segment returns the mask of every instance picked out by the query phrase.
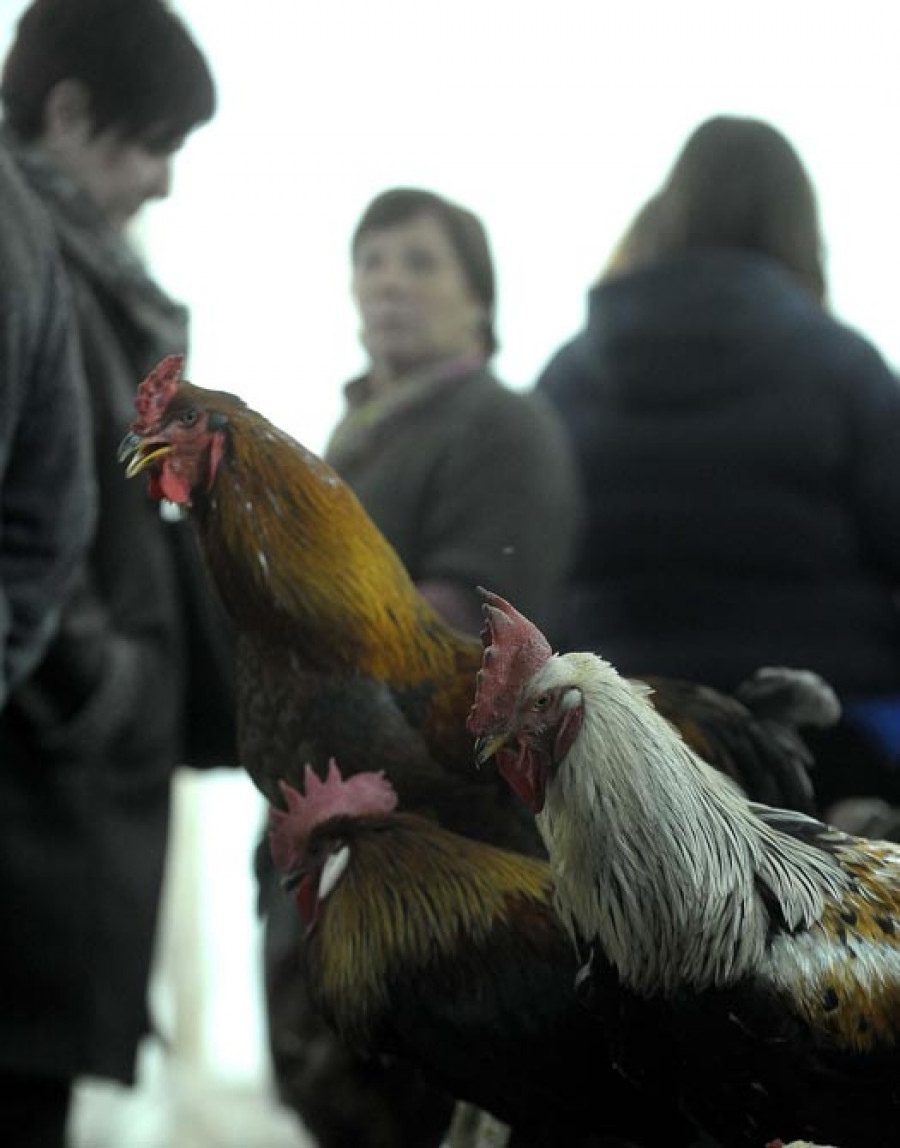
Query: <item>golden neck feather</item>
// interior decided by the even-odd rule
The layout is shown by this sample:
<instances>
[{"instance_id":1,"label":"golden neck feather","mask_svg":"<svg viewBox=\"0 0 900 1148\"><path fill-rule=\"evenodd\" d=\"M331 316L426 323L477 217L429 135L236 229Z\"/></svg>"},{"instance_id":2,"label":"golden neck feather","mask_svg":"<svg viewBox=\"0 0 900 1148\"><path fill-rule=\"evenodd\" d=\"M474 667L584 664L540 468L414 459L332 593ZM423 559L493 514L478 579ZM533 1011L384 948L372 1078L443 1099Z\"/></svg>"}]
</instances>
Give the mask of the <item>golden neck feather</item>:
<instances>
[{"instance_id":1,"label":"golden neck feather","mask_svg":"<svg viewBox=\"0 0 900 1148\"><path fill-rule=\"evenodd\" d=\"M240 627L244 621L291 642L330 644L332 657L356 671L384 679L445 669L454 656L456 637L421 598L395 552L370 519L351 490L328 465L253 411L242 409L229 416L230 450L199 513L200 529L213 574L228 607Z\"/></svg>"},{"instance_id":2,"label":"golden neck feather","mask_svg":"<svg viewBox=\"0 0 900 1148\"><path fill-rule=\"evenodd\" d=\"M348 869L326 903L314 942L313 958L320 962L321 990L344 1028L363 1025L381 1007L387 1007L387 981L423 973L443 959L458 963L464 953L476 953L494 929L507 923L512 912L521 912L528 903L544 913L548 931L543 939L537 927L531 933L533 943L559 944L563 933L550 907L552 894L549 865L542 861L513 854L448 833L418 817L397 814L386 821L390 828L364 830L349 837L351 859Z\"/></svg>"}]
</instances>

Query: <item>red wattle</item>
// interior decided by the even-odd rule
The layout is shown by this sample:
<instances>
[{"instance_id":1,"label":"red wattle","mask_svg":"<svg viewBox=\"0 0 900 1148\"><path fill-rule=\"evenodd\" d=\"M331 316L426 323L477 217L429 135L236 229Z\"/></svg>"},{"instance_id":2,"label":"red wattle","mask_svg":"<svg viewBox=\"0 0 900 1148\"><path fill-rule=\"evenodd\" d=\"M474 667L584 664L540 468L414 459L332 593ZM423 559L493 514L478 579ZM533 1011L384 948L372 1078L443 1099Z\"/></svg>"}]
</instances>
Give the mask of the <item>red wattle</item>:
<instances>
[{"instance_id":1,"label":"red wattle","mask_svg":"<svg viewBox=\"0 0 900 1148\"><path fill-rule=\"evenodd\" d=\"M163 494L170 502L180 505L186 505L190 500L190 485L184 477L175 473L169 465L163 463L159 480L159 485Z\"/></svg>"},{"instance_id":2,"label":"red wattle","mask_svg":"<svg viewBox=\"0 0 900 1148\"><path fill-rule=\"evenodd\" d=\"M302 877L297 887L295 896L300 915L306 927L306 932L309 933L315 925L318 914L318 881L308 874Z\"/></svg>"},{"instance_id":3,"label":"red wattle","mask_svg":"<svg viewBox=\"0 0 900 1148\"><path fill-rule=\"evenodd\" d=\"M529 747L523 744L520 749L518 755L511 749L505 748L498 751L496 755L497 765L502 776L533 813L537 814L542 811L546 798L546 780L545 771Z\"/></svg>"}]
</instances>

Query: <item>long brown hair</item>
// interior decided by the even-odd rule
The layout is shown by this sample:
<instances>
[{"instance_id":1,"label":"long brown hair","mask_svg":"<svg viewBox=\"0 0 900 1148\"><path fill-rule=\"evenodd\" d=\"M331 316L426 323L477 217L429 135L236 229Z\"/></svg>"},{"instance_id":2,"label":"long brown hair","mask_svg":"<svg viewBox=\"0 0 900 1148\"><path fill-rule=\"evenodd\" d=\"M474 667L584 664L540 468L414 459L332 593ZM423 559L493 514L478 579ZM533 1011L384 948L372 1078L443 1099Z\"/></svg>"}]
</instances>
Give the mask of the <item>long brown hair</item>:
<instances>
[{"instance_id":1,"label":"long brown hair","mask_svg":"<svg viewBox=\"0 0 900 1148\"><path fill-rule=\"evenodd\" d=\"M754 251L770 256L794 275L821 302L826 292L819 213L813 184L796 150L781 132L759 119L717 115L701 124L687 139L660 191L645 203L626 232L609 269L611 273L650 262L666 255L697 248L726 247Z\"/></svg>"}]
</instances>

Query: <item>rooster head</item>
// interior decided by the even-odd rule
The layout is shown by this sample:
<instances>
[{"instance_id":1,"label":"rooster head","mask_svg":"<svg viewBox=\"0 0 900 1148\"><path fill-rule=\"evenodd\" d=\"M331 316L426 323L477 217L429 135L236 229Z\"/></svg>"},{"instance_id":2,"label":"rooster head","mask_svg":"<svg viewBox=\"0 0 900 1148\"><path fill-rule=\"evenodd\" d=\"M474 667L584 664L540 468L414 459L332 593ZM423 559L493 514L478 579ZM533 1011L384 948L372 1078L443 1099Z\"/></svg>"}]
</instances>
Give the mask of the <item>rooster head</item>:
<instances>
[{"instance_id":1,"label":"rooster head","mask_svg":"<svg viewBox=\"0 0 900 1148\"><path fill-rule=\"evenodd\" d=\"M480 764L495 756L499 771L513 789L536 814L544 808L548 778L564 758L580 728L584 716L580 691L568 686L543 682L545 668L555 660L549 642L537 627L498 595L479 588L483 598L482 665L477 675L475 700L467 721L467 728L476 738L475 759Z\"/></svg>"},{"instance_id":2,"label":"rooster head","mask_svg":"<svg viewBox=\"0 0 900 1148\"><path fill-rule=\"evenodd\" d=\"M269 842L274 863L283 875L282 882L285 889L294 890L300 912L309 932L315 927L320 906L335 887L349 860L349 846L338 837L331 837L316 831L334 818L389 814L397 807L397 794L382 772L362 772L343 780L335 759L330 759L326 779L320 779L310 765L305 766L304 795L285 782L280 783L287 810L271 808L269 814Z\"/></svg>"},{"instance_id":3,"label":"rooster head","mask_svg":"<svg viewBox=\"0 0 900 1148\"><path fill-rule=\"evenodd\" d=\"M193 493L199 489L210 489L225 450L225 428L228 416L216 406L216 399L226 399L232 404L241 402L232 396L203 390L181 379L184 360L182 355L172 355L162 360L139 385L135 401L137 416L119 447L119 460L128 463L126 474L130 478L145 470L149 472L151 497L168 500L182 506L190 504Z\"/></svg>"}]
</instances>

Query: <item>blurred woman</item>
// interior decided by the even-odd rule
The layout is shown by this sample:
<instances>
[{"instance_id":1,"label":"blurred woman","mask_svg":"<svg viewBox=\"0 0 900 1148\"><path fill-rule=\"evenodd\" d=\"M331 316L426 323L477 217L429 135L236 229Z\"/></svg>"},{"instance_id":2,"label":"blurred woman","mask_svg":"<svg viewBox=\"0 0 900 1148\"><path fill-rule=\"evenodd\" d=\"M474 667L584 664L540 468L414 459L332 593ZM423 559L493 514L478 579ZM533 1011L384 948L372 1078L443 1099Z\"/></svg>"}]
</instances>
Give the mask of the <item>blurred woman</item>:
<instances>
[{"instance_id":1,"label":"blurred woman","mask_svg":"<svg viewBox=\"0 0 900 1148\"><path fill-rule=\"evenodd\" d=\"M696 679L728 690L761 664L789 664L819 671L845 701L847 720L821 743L816 784L824 804L847 792L900 796L898 775L882 767L897 748L900 654L896 592L900 579L900 386L874 346L828 314L817 203L811 181L796 151L780 132L759 120L722 116L703 122L688 139L663 186L642 208L603 280L590 293L586 329L552 358L537 384L566 422L585 488L587 524L566 595L562 645L598 649L625 672L654 672Z\"/></svg>"},{"instance_id":2,"label":"blurred woman","mask_svg":"<svg viewBox=\"0 0 900 1148\"><path fill-rule=\"evenodd\" d=\"M401 188L382 193L368 206L356 228L351 244L353 292L361 320L361 340L370 360L368 371L345 387L347 411L327 446L326 458L349 483L401 557L422 593L453 625L477 632L480 625L479 583L509 598L527 614L548 623L570 555L575 519L574 479L568 448L558 421L541 399L505 388L489 368L498 344L494 328L495 274L484 226L472 212L429 191Z\"/></svg>"}]
</instances>

